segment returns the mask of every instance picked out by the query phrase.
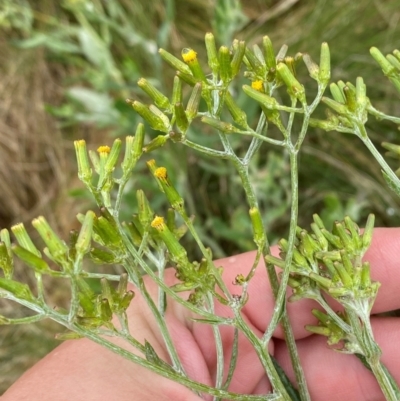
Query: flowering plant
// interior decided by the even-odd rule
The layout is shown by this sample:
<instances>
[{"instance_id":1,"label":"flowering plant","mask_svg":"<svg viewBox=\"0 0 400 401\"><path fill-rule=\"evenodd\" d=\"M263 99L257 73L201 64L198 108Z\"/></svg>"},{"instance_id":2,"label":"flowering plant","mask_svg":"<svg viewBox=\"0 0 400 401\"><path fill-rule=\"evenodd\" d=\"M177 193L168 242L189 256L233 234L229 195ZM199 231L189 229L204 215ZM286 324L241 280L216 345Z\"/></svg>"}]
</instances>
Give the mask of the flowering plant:
<instances>
[{"instance_id":1,"label":"flowering plant","mask_svg":"<svg viewBox=\"0 0 400 401\"><path fill-rule=\"evenodd\" d=\"M128 99L133 108L158 135L145 144L145 124L138 124L135 135L126 137L124 154L119 164L122 142L117 138L111 147L101 145L96 152L87 150L85 140L75 141L79 178L94 197L100 210L78 215L80 231L72 231L68 243L59 238L42 216L31 222L46 245L42 251L38 249L21 223L11 227L17 243L12 245L8 229L1 230L0 257L0 296L18 303L33 311L34 315L22 318L0 317L1 324L22 324L49 318L66 327L67 332L58 335L59 339L87 338L136 363L192 389L195 393L213 395L214 399L251 400L306 400L310 398L286 308L286 292L289 285L293 290L289 300L314 299L324 310L312 310L319 324L306 326L310 332L326 336L329 345L337 351L356 355L375 376L387 400L399 400L400 391L389 371L380 361L381 351L373 336L369 316L380 284L371 280L369 263L362 258L371 244L374 216L370 214L363 232L349 216L334 224L333 230L328 230L319 216L315 214L309 231L298 227L298 156L309 127L316 127L355 135L365 144L382 168L382 173L390 188L400 196L400 181L369 139L365 125L369 116L400 123L400 118L387 115L371 105L363 79L359 77L355 83L330 83L330 57L328 44L322 43L319 65L307 54L286 55L288 46L283 46L276 55L269 37L263 37L262 49L256 45L251 49L242 41L235 40L230 47L222 46L217 50L213 35L208 33L205 37L209 71L204 71L194 49L183 49L181 60L161 48L159 52L164 61L176 70L171 97L166 96L144 78L137 84L153 100L151 105ZM144 192L137 189L137 209L131 221L121 222L119 215L124 190L139 159L161 147L168 141L232 163L236 170L246 196L256 252L251 266L233 279L239 294L233 293L223 278L223 270L214 263L211 250L204 245L191 216L187 213L184 200L165 168L152 159L146 162L151 173L170 205L168 212L154 211ZM290 160L291 191L290 195L291 219L288 238L279 241L280 257L272 255L268 234L252 183L248 165L263 145L281 147ZM174 302L189 310L194 324L210 325L216 351L215 385L208 386L189 377L172 337L166 318L167 305ZM228 390L236 367L241 363L238 353L239 333L252 345L271 384L273 393L260 395L237 394ZM243 309L253 294L249 288L262 259L265 263L275 303L274 312L262 335L258 336L243 316ZM127 312L137 293L145 301L155 320L168 354L167 359L161 357L147 339L141 340L131 334ZM292 383L267 350L278 323L282 324L297 383ZM47 276L69 281L71 291L69 309L55 308L47 302L44 281ZM254 128L246 114L235 102L234 81L242 75L250 81L241 90L259 105L260 115ZM400 92L400 52L384 57L375 47L370 52ZM191 140L191 127L199 119L204 125L204 131L214 130L220 139L221 149L210 148ZM13 272L14 256L21 260L34 271L37 285L34 289L14 279ZM303 61L318 90L311 100L297 75L296 68ZM233 332L232 352L227 363L221 338L220 326L229 326ZM187 233L194 239L201 254L200 260L194 260L179 240ZM100 273L93 269L89 262L123 267L122 274ZM238 154L230 139L239 135L249 140L245 154ZM314 118L315 111L322 102L328 107L326 120ZM171 285L165 278L168 265L175 269L175 279ZM343 309L336 313L327 299L334 299ZM156 298L149 291L149 280L158 287ZM397 145L384 144L393 153L400 154ZM328 84L333 98L323 97ZM190 87L190 97L185 102L184 89ZM100 283L98 291L90 283L94 280ZM220 305L228 312L220 315ZM279 277L275 267L282 269Z\"/></svg>"}]
</instances>

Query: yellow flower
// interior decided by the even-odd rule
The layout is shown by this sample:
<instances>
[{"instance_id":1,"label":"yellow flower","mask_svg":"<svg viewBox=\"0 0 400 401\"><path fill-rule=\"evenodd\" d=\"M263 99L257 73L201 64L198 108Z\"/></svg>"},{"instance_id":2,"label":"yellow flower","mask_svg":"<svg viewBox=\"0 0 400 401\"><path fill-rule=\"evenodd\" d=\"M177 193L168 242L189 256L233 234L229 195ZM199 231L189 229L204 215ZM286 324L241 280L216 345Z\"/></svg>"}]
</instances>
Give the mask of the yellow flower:
<instances>
[{"instance_id":1,"label":"yellow flower","mask_svg":"<svg viewBox=\"0 0 400 401\"><path fill-rule=\"evenodd\" d=\"M197 54L194 50L189 48L186 48L182 50L182 57L185 62L189 64L195 62L197 59Z\"/></svg>"},{"instance_id":2,"label":"yellow flower","mask_svg":"<svg viewBox=\"0 0 400 401\"><path fill-rule=\"evenodd\" d=\"M109 154L110 152L110 147L106 145L102 145L104 146L100 146L97 150L97 151L99 154L104 153Z\"/></svg>"},{"instance_id":3,"label":"yellow flower","mask_svg":"<svg viewBox=\"0 0 400 401\"><path fill-rule=\"evenodd\" d=\"M261 80L256 80L251 83L251 87L256 90L262 92L263 90L263 81Z\"/></svg>"},{"instance_id":4,"label":"yellow flower","mask_svg":"<svg viewBox=\"0 0 400 401\"><path fill-rule=\"evenodd\" d=\"M156 216L151 223L151 226L156 229L158 230L162 230L163 229L165 225L164 220L164 218L160 216Z\"/></svg>"},{"instance_id":5,"label":"yellow flower","mask_svg":"<svg viewBox=\"0 0 400 401\"><path fill-rule=\"evenodd\" d=\"M165 180L167 177L167 169L164 167L158 167L154 172L154 176L160 179Z\"/></svg>"}]
</instances>

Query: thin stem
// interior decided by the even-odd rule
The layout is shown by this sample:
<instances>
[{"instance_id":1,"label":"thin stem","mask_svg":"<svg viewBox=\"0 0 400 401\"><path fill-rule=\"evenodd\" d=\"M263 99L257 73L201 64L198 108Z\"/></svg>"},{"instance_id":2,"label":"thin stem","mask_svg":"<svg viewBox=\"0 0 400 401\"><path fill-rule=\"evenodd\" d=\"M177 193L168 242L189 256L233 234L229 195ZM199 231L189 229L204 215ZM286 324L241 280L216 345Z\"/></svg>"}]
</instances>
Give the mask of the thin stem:
<instances>
[{"instance_id":1,"label":"thin stem","mask_svg":"<svg viewBox=\"0 0 400 401\"><path fill-rule=\"evenodd\" d=\"M184 369L181 362L174 344L171 337L163 315L159 310L148 292L144 282L143 278L135 273L133 267L129 262L124 264L124 266L130 276L134 275L138 283L138 288L141 294L144 298L151 311L151 312L155 319L162 335L166 348L173 364L174 368L177 372L184 373Z\"/></svg>"},{"instance_id":2,"label":"thin stem","mask_svg":"<svg viewBox=\"0 0 400 401\"><path fill-rule=\"evenodd\" d=\"M400 118L393 116L388 115L378 110L371 105L370 104L367 108L367 111L372 115L376 117L377 119L382 120L388 120L393 122L397 124L400 124Z\"/></svg>"},{"instance_id":3,"label":"thin stem","mask_svg":"<svg viewBox=\"0 0 400 401\"><path fill-rule=\"evenodd\" d=\"M239 310L234 309L235 315L235 320L236 326L243 332L246 337L250 342L255 350L260 361L271 383L273 389L279 393L280 393L284 400L291 400L276 370L272 360L266 348L262 342L253 332L244 321L242 315L237 311Z\"/></svg>"},{"instance_id":4,"label":"thin stem","mask_svg":"<svg viewBox=\"0 0 400 401\"><path fill-rule=\"evenodd\" d=\"M222 340L220 331L218 325L212 325L212 329L214 337L215 345L216 349L217 365L215 383L215 388L219 389L222 388L223 383L224 369L224 354ZM207 300L209 304L209 310L211 313L215 313L214 305L214 301L212 295L208 293L207 296ZM213 401L217 401L217 397L215 397Z\"/></svg>"},{"instance_id":5,"label":"thin stem","mask_svg":"<svg viewBox=\"0 0 400 401\"><path fill-rule=\"evenodd\" d=\"M368 136L367 132L364 125L360 122L356 121L356 135L362 140L364 144L372 154L382 168L384 172L388 175L392 182L396 185L399 190L400 188L400 180L387 163L380 153L376 148Z\"/></svg>"},{"instance_id":6,"label":"thin stem","mask_svg":"<svg viewBox=\"0 0 400 401\"><path fill-rule=\"evenodd\" d=\"M322 307L325 311L332 319L345 333L350 334L352 331L351 326L349 325L335 313L328 303L325 300L322 295L321 296L315 299Z\"/></svg>"},{"instance_id":7,"label":"thin stem","mask_svg":"<svg viewBox=\"0 0 400 401\"><path fill-rule=\"evenodd\" d=\"M238 358L238 348L239 332L237 328L234 328L234 335L232 347L232 351L231 355L229 368L227 377L225 382L222 388L225 390L228 390L230 384L233 377L233 374L235 370Z\"/></svg>"},{"instance_id":8,"label":"thin stem","mask_svg":"<svg viewBox=\"0 0 400 401\"><path fill-rule=\"evenodd\" d=\"M202 153L212 157L215 157L225 159L229 157L228 153L224 151L220 151L209 148L206 147L195 143L189 140L186 139L182 141L182 144Z\"/></svg>"}]
</instances>

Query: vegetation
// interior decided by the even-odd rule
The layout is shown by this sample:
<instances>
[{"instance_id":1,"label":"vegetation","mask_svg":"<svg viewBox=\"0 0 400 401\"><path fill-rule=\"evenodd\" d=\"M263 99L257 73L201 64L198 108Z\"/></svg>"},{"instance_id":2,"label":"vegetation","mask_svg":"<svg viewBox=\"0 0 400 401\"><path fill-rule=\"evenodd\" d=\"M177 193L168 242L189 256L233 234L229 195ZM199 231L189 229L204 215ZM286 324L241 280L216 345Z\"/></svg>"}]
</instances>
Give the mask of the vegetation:
<instances>
[{"instance_id":1,"label":"vegetation","mask_svg":"<svg viewBox=\"0 0 400 401\"><path fill-rule=\"evenodd\" d=\"M165 94L172 93L174 69L166 71L156 50L158 46L167 48L177 55L188 43L201 54L203 33L213 29L218 43L229 45L233 38L245 39L249 47L267 33L276 44L289 43L293 56L299 50L316 49L315 43L325 40L330 42L333 80L354 81L361 71L368 88L368 98L375 107L389 114L399 106L395 91L378 76L376 66L366 51L372 44L387 52L397 45L391 41L397 30L390 22L398 12L393 1L379 7L381 19L375 18L377 5L371 1L358 5L343 1L328 6L324 1L311 6L281 1L277 6L248 1L244 10L237 1L220 1L201 12L211 14L211 26L200 26L199 5L195 2L165 2L151 8L131 8L129 0L111 2L69 1L60 6L15 1L3 2L2 23L10 41L1 44L13 61L3 67L12 79L3 81L17 86L21 92L4 98L3 118L9 151L2 172L13 179L3 179L5 204L2 227L21 220L28 221L38 214L46 214L52 226L61 232L69 231L76 210L66 198L67 181L71 185L73 165L67 155L73 139L84 138L95 147L111 136L130 134L139 121L137 114L124 100L128 97L145 102L146 98L135 83L144 74L149 82ZM379 225L398 225L398 200L393 192L386 189L377 164L372 163L355 138L311 129L302 143L299 202L299 225L308 227L313 212L319 212L326 227L348 214L354 221L363 223L370 211L374 211ZM184 197L187 215L196 214L198 239L206 246L210 246L217 257L255 248L251 233L255 224L248 216L248 206L235 174L236 167L222 159L210 159L176 144L167 144L157 155L157 164L165 167L178 192ZM288 235L290 179L288 154L269 147L254 156L249 168L261 215L271 242ZM153 210L164 210L169 202L159 191L157 181L150 181L145 163L138 162L134 181L127 181L120 216L125 221L132 212L131 206L137 195L131 188L142 188L149 198ZM237 79L231 86L238 106L246 115L249 126L254 127L259 114L260 103L252 101L238 89L253 76ZM219 140L210 129L194 120L187 139L207 148L220 149ZM372 121L368 127L370 142L395 141L394 124ZM238 135L228 135L235 154L245 154L251 140ZM183 243L192 258L200 258L201 252L189 240ZM69 194L91 203L88 193L72 182L77 189ZM309 96L318 96L311 78L302 80ZM28 149L39 172L26 173ZM63 82L65 91L48 87L49 76ZM51 293L55 303L66 303L65 293ZM61 123L58 127L40 108L46 102L46 109ZM26 76L24 81L14 72L19 65ZM17 266L14 278L20 278L26 271ZM5 304L2 314L10 316L10 304ZM280 104L288 99L283 91L277 99ZM278 140L279 130L271 130L271 139ZM304 20L301 32L290 27L299 25L299 20ZM192 92L186 87L182 95L186 100ZM8 172L11 166L20 166L12 176ZM19 132L14 138L26 138L12 143L12 132ZM291 118L282 116L286 128ZM29 129L42 129L39 136ZM313 125L324 128L323 124L315 120ZM206 55L204 50L200 62L205 63ZM146 136L146 144L155 136ZM356 17L363 24L354 24ZM39 58L41 63L28 62ZM212 127L215 121L205 120ZM31 90L33 82L38 89ZM41 333L36 336L40 344Z\"/></svg>"}]
</instances>

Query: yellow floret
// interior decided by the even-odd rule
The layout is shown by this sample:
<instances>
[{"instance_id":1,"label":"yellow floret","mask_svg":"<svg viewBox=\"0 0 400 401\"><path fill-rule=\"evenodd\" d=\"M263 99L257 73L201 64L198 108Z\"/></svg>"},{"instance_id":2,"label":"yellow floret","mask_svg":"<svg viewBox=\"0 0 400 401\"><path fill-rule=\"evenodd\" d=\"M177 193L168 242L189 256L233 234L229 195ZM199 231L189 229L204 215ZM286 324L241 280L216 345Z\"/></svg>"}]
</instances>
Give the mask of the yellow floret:
<instances>
[{"instance_id":1,"label":"yellow floret","mask_svg":"<svg viewBox=\"0 0 400 401\"><path fill-rule=\"evenodd\" d=\"M185 62L189 64L197 60L197 54L194 50L189 48L186 48L182 50L182 57Z\"/></svg>"},{"instance_id":2,"label":"yellow floret","mask_svg":"<svg viewBox=\"0 0 400 401\"><path fill-rule=\"evenodd\" d=\"M251 87L256 90L259 91L263 91L263 81L261 80L256 80L251 83Z\"/></svg>"},{"instance_id":3,"label":"yellow floret","mask_svg":"<svg viewBox=\"0 0 400 401\"><path fill-rule=\"evenodd\" d=\"M159 230L164 226L164 218L160 216L156 216L151 223L151 226Z\"/></svg>"},{"instance_id":4,"label":"yellow floret","mask_svg":"<svg viewBox=\"0 0 400 401\"><path fill-rule=\"evenodd\" d=\"M154 172L154 176L161 179L166 179L167 177L167 169L164 167L158 167Z\"/></svg>"},{"instance_id":5,"label":"yellow floret","mask_svg":"<svg viewBox=\"0 0 400 401\"><path fill-rule=\"evenodd\" d=\"M100 146L97 150L97 152L101 154L101 153L105 153L109 154L110 152L110 147L106 145L102 145L104 146Z\"/></svg>"}]
</instances>

